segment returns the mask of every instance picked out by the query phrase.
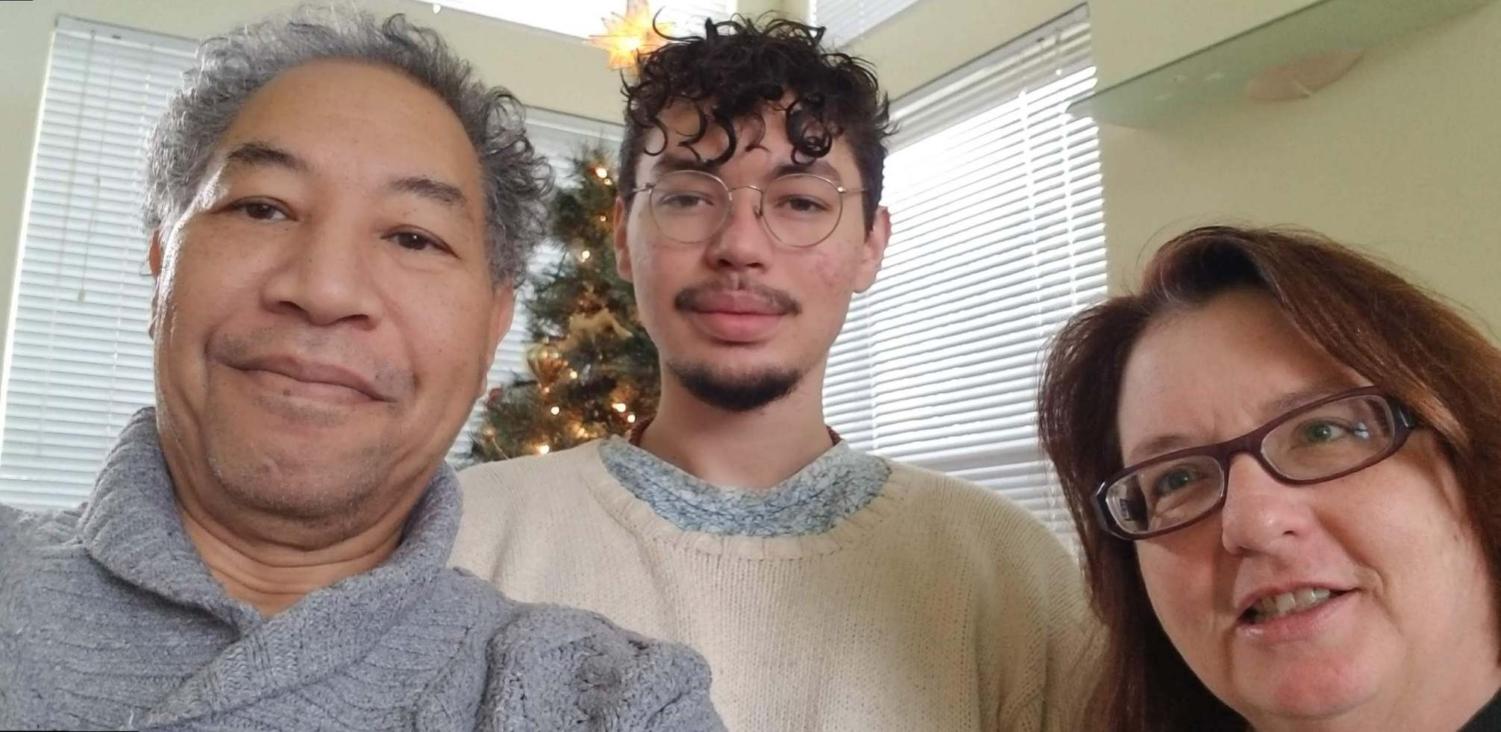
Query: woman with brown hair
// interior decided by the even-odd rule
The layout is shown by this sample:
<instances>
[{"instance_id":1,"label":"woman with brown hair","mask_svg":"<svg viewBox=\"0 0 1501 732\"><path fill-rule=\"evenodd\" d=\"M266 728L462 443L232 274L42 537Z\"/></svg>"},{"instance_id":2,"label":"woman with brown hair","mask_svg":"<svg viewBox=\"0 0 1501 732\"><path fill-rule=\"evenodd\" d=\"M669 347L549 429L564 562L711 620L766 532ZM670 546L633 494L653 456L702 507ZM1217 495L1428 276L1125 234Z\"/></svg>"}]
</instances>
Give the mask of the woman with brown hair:
<instances>
[{"instance_id":1,"label":"woman with brown hair","mask_svg":"<svg viewBox=\"0 0 1501 732\"><path fill-rule=\"evenodd\" d=\"M1040 436L1058 471L1083 548L1095 608L1107 626L1108 646L1090 717L1114 730L1350 729L1501 729L1501 603L1501 351L1454 311L1393 273L1335 243L1304 233L1212 227L1193 230L1164 245L1149 264L1140 293L1108 299L1078 315L1062 330L1050 355L1040 399Z\"/></svg>"}]
</instances>

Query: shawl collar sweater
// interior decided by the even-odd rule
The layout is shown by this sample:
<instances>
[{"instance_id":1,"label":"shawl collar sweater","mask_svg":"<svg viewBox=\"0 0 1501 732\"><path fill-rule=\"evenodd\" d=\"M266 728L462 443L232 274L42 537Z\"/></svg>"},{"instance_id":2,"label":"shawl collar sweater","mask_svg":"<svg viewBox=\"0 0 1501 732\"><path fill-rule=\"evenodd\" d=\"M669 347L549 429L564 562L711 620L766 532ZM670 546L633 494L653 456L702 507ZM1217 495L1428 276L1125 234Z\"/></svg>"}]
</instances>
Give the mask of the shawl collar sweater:
<instances>
[{"instance_id":1,"label":"shawl collar sweater","mask_svg":"<svg viewBox=\"0 0 1501 732\"><path fill-rule=\"evenodd\" d=\"M208 570L183 530L155 426L154 411L147 408L133 418L103 467L90 502L79 511L35 515L0 506L0 728L331 729L549 729L566 725L592 729L706 729L719 725L707 699L708 674L700 658L684 648L652 642L617 629L592 613L510 602L472 576L443 567L460 517L453 470L442 466L409 518L401 544L381 566L309 594L287 610L265 618L250 604L231 598Z\"/></svg>"}]
</instances>

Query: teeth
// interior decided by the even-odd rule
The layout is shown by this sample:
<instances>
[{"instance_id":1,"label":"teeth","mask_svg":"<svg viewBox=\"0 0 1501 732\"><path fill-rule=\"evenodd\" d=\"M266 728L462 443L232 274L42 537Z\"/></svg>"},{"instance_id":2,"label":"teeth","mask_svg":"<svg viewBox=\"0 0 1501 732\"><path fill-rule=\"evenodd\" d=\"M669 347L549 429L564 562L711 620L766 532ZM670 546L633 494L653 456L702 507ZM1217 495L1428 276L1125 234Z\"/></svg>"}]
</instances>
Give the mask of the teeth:
<instances>
[{"instance_id":1,"label":"teeth","mask_svg":"<svg viewBox=\"0 0 1501 732\"><path fill-rule=\"evenodd\" d=\"M1310 609L1328 600L1333 594L1331 590L1324 588L1301 588L1294 591L1263 598L1253 605L1253 622L1262 622L1273 619L1298 611Z\"/></svg>"}]
</instances>

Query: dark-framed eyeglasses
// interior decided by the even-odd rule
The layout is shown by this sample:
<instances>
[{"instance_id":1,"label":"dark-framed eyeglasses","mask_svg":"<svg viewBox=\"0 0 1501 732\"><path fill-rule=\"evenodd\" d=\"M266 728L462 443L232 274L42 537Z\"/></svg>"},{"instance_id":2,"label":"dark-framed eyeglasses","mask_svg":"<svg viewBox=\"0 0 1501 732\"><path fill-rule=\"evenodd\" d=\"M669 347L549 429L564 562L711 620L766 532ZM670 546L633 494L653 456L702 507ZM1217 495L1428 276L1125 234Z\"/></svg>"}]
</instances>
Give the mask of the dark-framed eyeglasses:
<instances>
[{"instance_id":1,"label":"dark-framed eyeglasses","mask_svg":"<svg viewBox=\"0 0 1501 732\"><path fill-rule=\"evenodd\" d=\"M1125 468L1102 483L1094 495L1098 518L1109 533L1127 540L1146 539L1186 527L1221 508L1227 495L1230 459L1247 452L1275 479L1290 486L1306 486L1349 475L1382 461L1399 450L1418 423L1409 410L1373 386L1337 393L1287 412L1245 435L1216 444L1178 450Z\"/></svg>"},{"instance_id":2,"label":"dark-framed eyeglasses","mask_svg":"<svg viewBox=\"0 0 1501 732\"><path fill-rule=\"evenodd\" d=\"M734 192L744 189L754 190L761 197L755 212L769 235L781 244L796 248L812 247L827 239L834 231L842 217L845 195L863 192L864 188L847 188L821 176L805 173L779 176L763 187L752 185L729 187L720 177L704 171L681 170L668 173L633 190L632 194L649 193L649 210L658 229L666 238L682 244L698 244L709 240L721 231L729 218Z\"/></svg>"}]
</instances>

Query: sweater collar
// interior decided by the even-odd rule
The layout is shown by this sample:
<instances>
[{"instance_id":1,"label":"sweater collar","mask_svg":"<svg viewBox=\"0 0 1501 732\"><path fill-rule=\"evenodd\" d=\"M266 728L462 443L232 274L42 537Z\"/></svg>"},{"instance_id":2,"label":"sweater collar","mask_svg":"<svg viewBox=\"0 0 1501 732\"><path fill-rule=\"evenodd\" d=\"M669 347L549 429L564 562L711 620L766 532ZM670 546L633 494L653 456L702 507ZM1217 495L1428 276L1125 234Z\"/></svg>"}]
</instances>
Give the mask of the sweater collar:
<instances>
[{"instance_id":1,"label":"sweater collar","mask_svg":"<svg viewBox=\"0 0 1501 732\"><path fill-rule=\"evenodd\" d=\"M792 476L766 491L711 485L626 440L611 438L600 445L600 456L611 475L652 510L681 530L728 536L805 536L826 533L838 522L865 508L881 491L891 473L886 461L852 449L842 440Z\"/></svg>"},{"instance_id":2,"label":"sweater collar","mask_svg":"<svg viewBox=\"0 0 1501 732\"><path fill-rule=\"evenodd\" d=\"M325 675L367 652L423 593L426 585L443 569L457 529L459 510L457 483L452 468L442 465L408 519L402 543L381 566L310 593L285 611L264 619L254 607L230 597L205 566L183 529L157 430L154 409L145 408L131 418L105 462L81 520L80 533L85 549L103 567L127 583L175 604L198 608L237 631L236 639L214 660L154 709L149 724L168 724L243 705Z\"/></svg>"}]
</instances>

